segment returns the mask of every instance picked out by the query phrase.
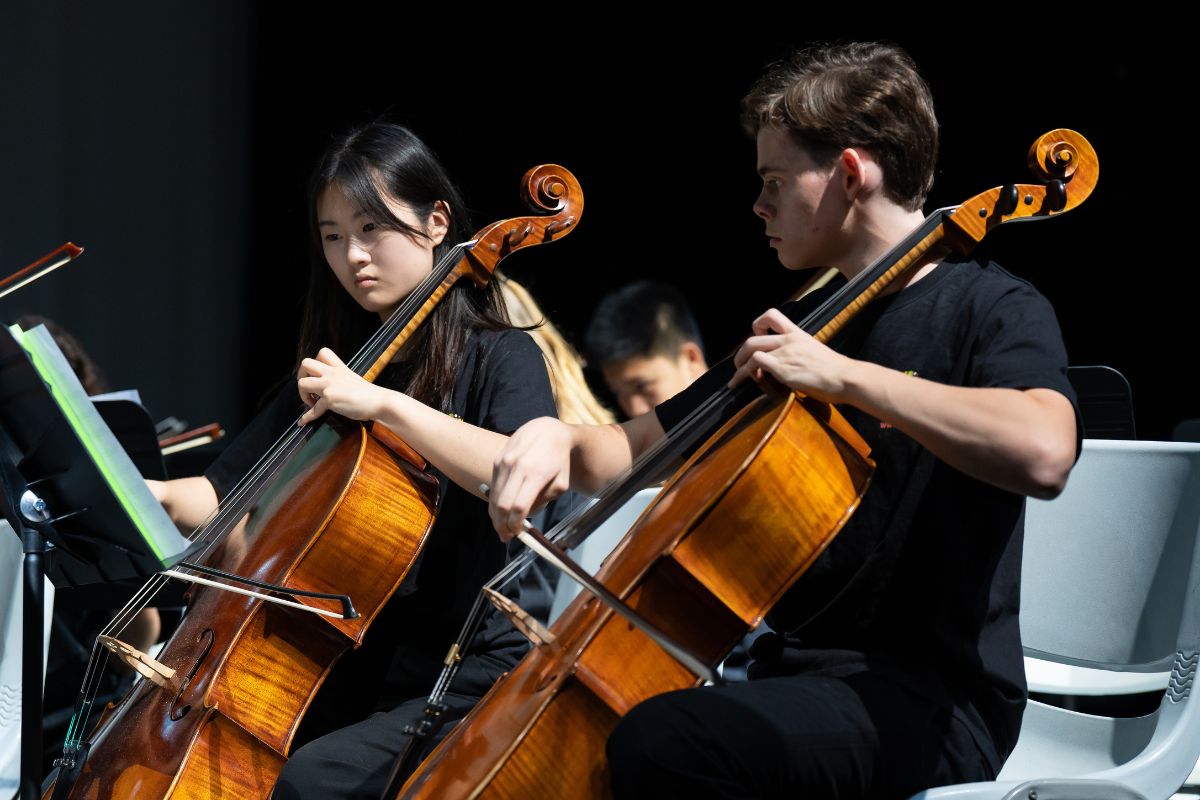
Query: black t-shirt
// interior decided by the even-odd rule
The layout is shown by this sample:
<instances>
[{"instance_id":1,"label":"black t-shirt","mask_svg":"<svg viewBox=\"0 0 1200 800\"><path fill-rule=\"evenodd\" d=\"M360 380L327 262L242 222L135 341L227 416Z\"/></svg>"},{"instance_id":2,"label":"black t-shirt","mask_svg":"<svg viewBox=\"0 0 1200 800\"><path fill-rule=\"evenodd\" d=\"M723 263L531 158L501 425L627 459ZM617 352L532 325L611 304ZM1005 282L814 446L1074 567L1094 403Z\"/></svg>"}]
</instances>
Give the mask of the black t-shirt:
<instances>
[{"instance_id":1,"label":"black t-shirt","mask_svg":"<svg viewBox=\"0 0 1200 800\"><path fill-rule=\"evenodd\" d=\"M438 516L417 565L373 624L357 661L373 661L383 673L386 694L394 698L427 693L441 667L441 661L459 632L483 584L505 565L510 548L500 541L488 517L487 504L432 469L439 481ZM540 350L527 333L511 330L477 332L470 338L454 387L450 412L478 427L508 434L536 416L557 416L546 365ZM293 380L289 382L205 473L222 499L252 466L279 434L288 429L303 410ZM499 669L511 667L525 648L517 645L519 637L501 616L493 613L469 647L468 653L486 653ZM403 363L387 365L375 381L380 386L400 390L409 378Z\"/></svg>"},{"instance_id":2,"label":"black t-shirt","mask_svg":"<svg viewBox=\"0 0 1200 800\"><path fill-rule=\"evenodd\" d=\"M767 616L770 627L783 634L755 649L751 677L801 673L843 676L867 670L884 673L915 692L949 708L968 726L995 769L1015 744L1026 692L1018 618L1024 498L976 480L946 465L905 434L850 406L838 408L870 446L877 468L864 501L834 541ZM1053 308L1032 286L990 263L947 260L911 287L873 301L830 344L841 353L942 383L972 387L1051 388L1075 402L1066 374L1067 358ZM723 361L690 388L655 409L666 431L732 376L732 363ZM827 296L828 289L782 309L798 321Z\"/></svg>"}]
</instances>

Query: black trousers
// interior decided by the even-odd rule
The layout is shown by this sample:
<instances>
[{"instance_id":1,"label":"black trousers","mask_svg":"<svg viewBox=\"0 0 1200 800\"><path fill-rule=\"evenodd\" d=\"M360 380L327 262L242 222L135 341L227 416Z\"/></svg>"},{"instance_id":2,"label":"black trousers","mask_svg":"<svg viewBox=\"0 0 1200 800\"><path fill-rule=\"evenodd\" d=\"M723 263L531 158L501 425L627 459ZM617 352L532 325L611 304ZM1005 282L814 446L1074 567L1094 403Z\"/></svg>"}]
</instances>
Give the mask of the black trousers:
<instances>
[{"instance_id":1,"label":"black trousers","mask_svg":"<svg viewBox=\"0 0 1200 800\"><path fill-rule=\"evenodd\" d=\"M339 729L311 741L296 750L289 758L277 782L273 796L277 800L296 800L300 798L331 800L337 798L378 800L385 789L398 756L411 738L403 733L404 726L421 718L428 697L420 696L400 703L391 709L375 713L360 722ZM426 742L420 755L422 760L456 723L467 714L506 668L506 663L484 656L467 656L443 701L450 707L443 717L447 720L437 738Z\"/></svg>"},{"instance_id":2,"label":"black trousers","mask_svg":"<svg viewBox=\"0 0 1200 800\"><path fill-rule=\"evenodd\" d=\"M790 676L666 693L640 704L623 718L608 740L607 751L615 796L622 799L682 796L697 798L905 798L922 789L959 782L991 780L995 776L965 726L945 710L878 675L867 673L845 678Z\"/></svg>"}]
</instances>

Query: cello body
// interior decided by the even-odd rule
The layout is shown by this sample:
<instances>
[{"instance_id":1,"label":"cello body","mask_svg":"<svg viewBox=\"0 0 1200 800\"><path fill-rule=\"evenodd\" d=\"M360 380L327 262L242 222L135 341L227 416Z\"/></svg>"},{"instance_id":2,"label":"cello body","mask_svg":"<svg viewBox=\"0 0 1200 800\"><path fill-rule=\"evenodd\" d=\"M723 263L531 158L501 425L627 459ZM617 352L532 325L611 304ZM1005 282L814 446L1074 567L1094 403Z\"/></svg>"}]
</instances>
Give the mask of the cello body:
<instances>
[{"instance_id":1,"label":"cello body","mask_svg":"<svg viewBox=\"0 0 1200 800\"><path fill-rule=\"evenodd\" d=\"M791 396L757 402L726 425L675 479L610 560L600 577L615 593L709 664L714 664L745 631L752 628L825 547L859 503L869 481L870 467L864 444L832 410L798 402ZM404 797L576 797L608 795L603 743L617 720L637 703L659 693L696 685L699 679L650 640L593 599L580 596L554 628L555 639L535 649L441 745L401 791ZM206 795L202 779L174 782ZM238 756L254 770L256 751ZM229 700L214 688L217 704ZM931 237L924 253L938 241Z\"/></svg>"},{"instance_id":2,"label":"cello body","mask_svg":"<svg viewBox=\"0 0 1200 800\"><path fill-rule=\"evenodd\" d=\"M232 592L194 587L185 619L158 655L158 661L118 704L106 708L86 742L76 738L90 717L92 664L64 751L63 769L46 798L269 798L307 709L340 656L362 643L368 627L416 565L435 519L438 482L425 472L426 461L383 425L354 423L330 414L322 420L284 434L223 502L213 521L197 531L206 569L224 572L223 578L255 582L267 590L323 593L325 599L293 595L289 600L325 613L325 617ZM348 365L366 380L373 382L456 282L464 278L484 286L501 260L518 250L555 241L573 231L584 207L582 192L572 173L556 165L541 165L528 170L522 180L522 196L538 214L495 222L478 231L471 241L455 244ZM229 530L220 523L244 516L245 524ZM156 576L141 596L151 591L166 579ZM329 597L346 600L341 614Z\"/></svg>"},{"instance_id":3,"label":"cello body","mask_svg":"<svg viewBox=\"0 0 1200 800\"><path fill-rule=\"evenodd\" d=\"M244 531L229 535L213 565L238 574L250 563L256 567L250 578L300 589L351 594L361 615L354 620L329 618L230 593L197 587L187 614L159 657L176 675L164 685L139 680L119 705L109 708L91 739L89 756L70 796L84 798L268 798L284 762L293 736L316 691L342 653L361 642L370 623L408 573L433 523L437 481L422 472L421 460L386 428L339 421L327 424L305 446L284 475L249 515ZM268 553L289 553L289 557L264 557Z\"/></svg>"},{"instance_id":4,"label":"cello body","mask_svg":"<svg viewBox=\"0 0 1200 800\"><path fill-rule=\"evenodd\" d=\"M862 439L832 407L790 395L761 397L726 423L662 491L606 561L596 578L659 629L671 631L676 641L709 665L716 666L823 550L854 511L868 485L873 467ZM610 790L603 744L620 717L641 701L664 692L697 686L701 680L635 627L587 593L578 596L551 628L555 640L536 648L480 702L427 759L401 790L401 798L459 798L608 797Z\"/></svg>"},{"instance_id":5,"label":"cello body","mask_svg":"<svg viewBox=\"0 0 1200 800\"><path fill-rule=\"evenodd\" d=\"M859 505L873 470L864 441L833 408L790 394L762 396L741 410L680 469L599 571L596 580L661 634L704 665L715 666L817 558ZM578 596L540 644L446 738L400 789L399 798L456 798L609 797L611 792L604 745L618 720L640 702L665 692L697 686L701 679L594 595ZM1081 204L1094 189L1097 171L1094 149L1079 133L1061 128L1041 136L1029 150L1029 164L1044 184L1010 184L983 192L955 208L939 209L799 322L800 327L823 344L899 277L954 250L966 254L991 230L1010 221L1052 218ZM731 397L725 388L711 396L663 438L666 443ZM658 456L652 451L633 463L633 474L645 475Z\"/></svg>"}]
</instances>

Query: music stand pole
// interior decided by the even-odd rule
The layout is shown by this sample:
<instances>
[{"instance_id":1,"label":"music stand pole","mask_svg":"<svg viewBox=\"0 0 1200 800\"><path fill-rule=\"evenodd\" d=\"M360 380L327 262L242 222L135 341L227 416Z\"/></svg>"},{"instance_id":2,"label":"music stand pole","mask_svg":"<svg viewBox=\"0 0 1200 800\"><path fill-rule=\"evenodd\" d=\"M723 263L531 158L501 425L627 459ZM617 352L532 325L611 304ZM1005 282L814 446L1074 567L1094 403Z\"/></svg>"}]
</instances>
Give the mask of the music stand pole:
<instances>
[{"instance_id":1,"label":"music stand pole","mask_svg":"<svg viewBox=\"0 0 1200 800\"><path fill-rule=\"evenodd\" d=\"M44 601L47 544L44 535L30 522L48 519L44 503L29 490L7 455L13 450L7 432L0 428L0 475L3 485L0 495L0 510L13 528L21 536L24 554L23 575L22 638L22 678L20 800L38 800L41 795L43 744L43 692L45 616Z\"/></svg>"},{"instance_id":2,"label":"music stand pole","mask_svg":"<svg viewBox=\"0 0 1200 800\"><path fill-rule=\"evenodd\" d=\"M40 796L43 747L42 734L43 705L42 678L44 670L44 588L46 544L44 537L33 528L24 528L22 535L24 550L23 632L21 782L21 800L37 800Z\"/></svg>"},{"instance_id":3,"label":"music stand pole","mask_svg":"<svg viewBox=\"0 0 1200 800\"><path fill-rule=\"evenodd\" d=\"M22 541L24 553L21 798L38 799L41 779L44 649L43 587L46 576L59 585L75 586L152 575L176 563L190 546L152 495L117 437L107 426L47 331L39 326L28 332L0 327L0 509ZM56 791L67 791L83 768L88 745L74 740L64 750ZM91 711L85 698L80 696L79 712ZM64 772L73 775L67 784L60 782ZM153 423L143 414L151 436ZM39 495L51 505L49 512Z\"/></svg>"}]
</instances>

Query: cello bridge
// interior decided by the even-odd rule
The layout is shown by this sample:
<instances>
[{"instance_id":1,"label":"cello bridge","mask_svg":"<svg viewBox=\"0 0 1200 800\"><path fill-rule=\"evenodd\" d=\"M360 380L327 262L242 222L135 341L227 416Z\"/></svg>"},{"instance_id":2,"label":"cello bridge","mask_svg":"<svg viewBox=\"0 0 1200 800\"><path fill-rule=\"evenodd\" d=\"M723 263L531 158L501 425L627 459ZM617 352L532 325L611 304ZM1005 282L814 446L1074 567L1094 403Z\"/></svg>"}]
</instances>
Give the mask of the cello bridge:
<instances>
[{"instance_id":1,"label":"cello bridge","mask_svg":"<svg viewBox=\"0 0 1200 800\"><path fill-rule=\"evenodd\" d=\"M175 680L176 670L170 668L143 652L113 637L101 635L98 639L100 643L114 654L124 663L140 675L163 688Z\"/></svg>"}]
</instances>

